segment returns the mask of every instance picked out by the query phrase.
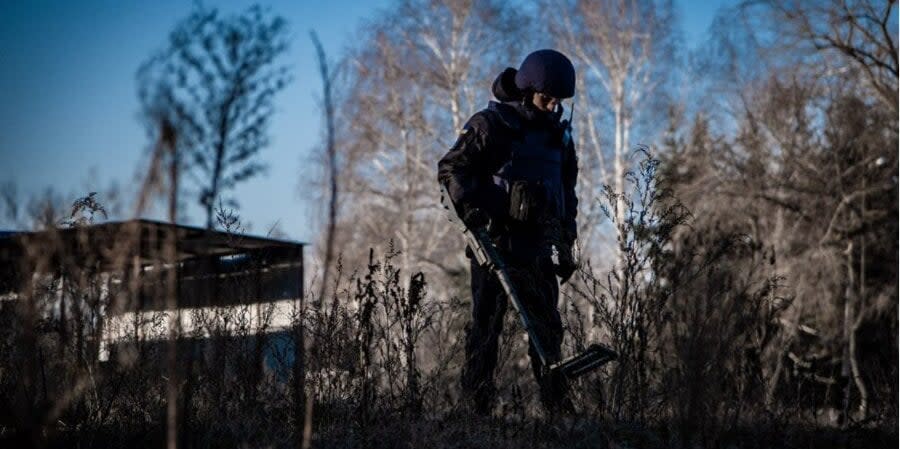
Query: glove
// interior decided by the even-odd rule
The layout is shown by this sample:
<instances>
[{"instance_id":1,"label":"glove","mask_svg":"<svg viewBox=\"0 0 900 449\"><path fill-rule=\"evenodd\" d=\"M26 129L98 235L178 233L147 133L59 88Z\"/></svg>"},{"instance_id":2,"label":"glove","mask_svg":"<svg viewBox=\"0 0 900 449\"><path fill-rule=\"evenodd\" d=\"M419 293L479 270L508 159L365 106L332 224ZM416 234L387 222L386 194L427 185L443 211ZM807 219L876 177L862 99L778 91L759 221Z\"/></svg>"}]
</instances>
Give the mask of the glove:
<instances>
[{"instance_id":1,"label":"glove","mask_svg":"<svg viewBox=\"0 0 900 449\"><path fill-rule=\"evenodd\" d=\"M568 244L559 244L557 248L558 263L556 267L556 273L560 279L560 283L562 284L568 281L578 268L578 266L574 258L572 246Z\"/></svg>"},{"instance_id":2,"label":"glove","mask_svg":"<svg viewBox=\"0 0 900 449\"><path fill-rule=\"evenodd\" d=\"M490 222L490 218L488 214L479 208L474 207L467 209L462 217L461 216L463 222L469 229L474 230L487 226Z\"/></svg>"}]
</instances>

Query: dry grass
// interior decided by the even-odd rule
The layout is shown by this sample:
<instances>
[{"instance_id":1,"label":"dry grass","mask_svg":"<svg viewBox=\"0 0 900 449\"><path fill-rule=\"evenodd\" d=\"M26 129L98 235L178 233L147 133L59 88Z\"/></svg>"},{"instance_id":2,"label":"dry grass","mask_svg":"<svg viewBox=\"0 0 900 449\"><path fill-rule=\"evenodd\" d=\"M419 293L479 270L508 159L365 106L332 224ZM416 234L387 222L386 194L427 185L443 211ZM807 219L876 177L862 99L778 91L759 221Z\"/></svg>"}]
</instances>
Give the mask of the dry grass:
<instances>
[{"instance_id":1,"label":"dry grass","mask_svg":"<svg viewBox=\"0 0 900 449\"><path fill-rule=\"evenodd\" d=\"M783 281L766 277L753 246L729 233L687 228L687 212L667 192L654 190L655 162L648 158L632 179L639 194L629 206L631 215L642 219L629 221L625 268L599 280L587 268L562 304L567 330L566 351L576 351L598 337L615 346L623 359L577 382L572 390L580 413L567 417L544 417L529 370L520 328L509 314L498 372L501 400L492 418L473 418L458 400L458 372L462 359L462 337L469 313L467 301L429 297L425 276L403 272L393 263L399 255L393 249L379 256L370 251L368 265L352 272L338 263L326 296L309 295L295 308L292 331L276 334L256 334L254 326L207 329L217 337L199 342L182 335L177 344L179 445L183 447L294 447L304 443L304 432L311 447L453 447L895 447L897 414L884 402L864 421L836 421L826 393L777 375L769 346L778 340L769 335L785 301ZM159 447L165 442L167 372L165 344L137 339L120 347L110 362L98 362L96 345L101 319L114 301L135 293L130 282L113 283L88 260L56 260L58 269L21 292L18 300L3 302L0 331L0 436L5 445L44 447ZM56 241L49 239L27 257L31 271L51 263L41 258ZM69 302L65 316L58 313L60 290ZM240 310L224 319L243 321ZM119 246L127 249L129 235L123 235Z\"/></svg>"}]
</instances>

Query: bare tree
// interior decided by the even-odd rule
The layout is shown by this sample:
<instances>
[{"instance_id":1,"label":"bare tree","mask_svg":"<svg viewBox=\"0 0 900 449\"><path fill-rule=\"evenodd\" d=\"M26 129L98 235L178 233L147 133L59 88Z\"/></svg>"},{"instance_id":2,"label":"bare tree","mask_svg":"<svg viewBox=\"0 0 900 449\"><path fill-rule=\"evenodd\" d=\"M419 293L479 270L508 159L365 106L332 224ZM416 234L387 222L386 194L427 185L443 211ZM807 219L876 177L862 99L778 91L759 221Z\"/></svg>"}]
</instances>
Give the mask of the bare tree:
<instances>
[{"instance_id":1,"label":"bare tree","mask_svg":"<svg viewBox=\"0 0 900 449\"><path fill-rule=\"evenodd\" d=\"M326 125L325 134L325 148L327 161L328 181L328 211L326 229L323 267L325 267L318 297L323 298L328 285L328 276L329 272L327 268L331 265L334 255L335 223L337 218L338 193L337 166L337 151L335 144L334 103L332 93L332 83L333 75L329 70L325 53L316 33L311 31L311 38L315 47L323 86L323 96L322 103Z\"/></svg>"},{"instance_id":2,"label":"bare tree","mask_svg":"<svg viewBox=\"0 0 900 449\"><path fill-rule=\"evenodd\" d=\"M782 45L815 53L820 53L826 58L832 55L838 55L842 65L849 65L861 71L866 84L883 103L897 112L898 102L898 62L896 1L851 0L779 1L766 0L761 2L745 2L745 11L761 5L764 22L776 30Z\"/></svg>"},{"instance_id":3,"label":"bare tree","mask_svg":"<svg viewBox=\"0 0 900 449\"><path fill-rule=\"evenodd\" d=\"M151 128L159 122L154 119L165 117L176 128L187 173L199 187L199 200L206 213L206 226L211 229L214 224L214 207L226 191L261 172L264 168L257 155L268 143L267 128L273 112L273 98L289 81L287 67L278 65L278 59L287 48L285 19L271 15L261 7L255 6L237 16L222 16L217 10L200 8L178 23L170 35L167 48L144 63L138 71L139 90L144 114L150 118Z\"/></svg>"},{"instance_id":4,"label":"bare tree","mask_svg":"<svg viewBox=\"0 0 900 449\"><path fill-rule=\"evenodd\" d=\"M559 12L549 16L551 31L561 47L573 55L582 72L578 94L579 117L576 122L581 134L582 154L587 153L580 180L585 187L582 192L593 197L600 197L604 185L612 186L617 192L625 192L625 174L632 168L633 134L635 127L648 117L659 118L664 111L653 104L671 71L674 40L673 7L670 1L648 2L630 0L562 0L539 2L540 7ZM584 241L591 241L602 217L600 210L587 203L582 222ZM621 254L622 234L625 201L621 198L615 207L617 246L616 254ZM648 144L655 129L646 126L640 141ZM597 255L599 248L589 248L590 253ZM611 143L604 137L611 134Z\"/></svg>"},{"instance_id":5,"label":"bare tree","mask_svg":"<svg viewBox=\"0 0 900 449\"><path fill-rule=\"evenodd\" d=\"M881 409L896 390L876 380L889 374L873 358L896 351L895 338L880 330L894 325L895 306L883 299L896 296L896 258L886 255L896 253L896 202L888 199L896 195L896 151L888 150L897 147L896 78L888 69L877 72L860 67L852 55L813 46L806 36L812 23L835 26L831 31L840 34L852 26L837 16L826 20L825 11L870 10L876 6L836 2L794 4L761 2L724 12L739 21L720 22L710 57L719 58L710 74L718 80L717 94L731 100L724 111L710 110L721 119L730 115L734 129L709 130L706 119L696 119L689 147L671 166L678 191L703 222L740 229L768 255L769 274L787 279L793 299L775 329L764 331L774 340L761 356L764 369L767 403L774 405L782 389L799 390L806 381L832 392L826 399L842 411L843 423L871 418L872 409ZM893 104L873 85L889 86L893 83ZM813 51L797 52L800 44ZM868 73L884 77L873 82ZM795 14L807 15L802 21Z\"/></svg>"},{"instance_id":6,"label":"bare tree","mask_svg":"<svg viewBox=\"0 0 900 449\"><path fill-rule=\"evenodd\" d=\"M394 12L369 24L365 32L367 45L354 48L345 63L347 84L338 112L338 122L348 124L338 131L341 193L338 238L348 248L364 248L393 240L401 255L400 265L406 273L411 266L421 266L429 273L458 273L463 262L458 236L451 235L441 212L436 177L436 162L452 144L467 117L488 103L491 82L504 66L513 63L520 39L521 18L501 3L492 1L401 1ZM353 264L349 254L344 259Z\"/></svg>"}]
</instances>

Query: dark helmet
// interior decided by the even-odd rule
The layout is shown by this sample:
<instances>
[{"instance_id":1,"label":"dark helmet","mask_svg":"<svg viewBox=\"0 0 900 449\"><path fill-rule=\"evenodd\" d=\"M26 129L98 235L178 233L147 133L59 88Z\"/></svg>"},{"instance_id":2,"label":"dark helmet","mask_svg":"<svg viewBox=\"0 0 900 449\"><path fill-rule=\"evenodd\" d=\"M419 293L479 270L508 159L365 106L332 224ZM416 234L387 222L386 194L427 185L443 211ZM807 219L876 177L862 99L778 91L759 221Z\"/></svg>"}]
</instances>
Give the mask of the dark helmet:
<instances>
[{"instance_id":1,"label":"dark helmet","mask_svg":"<svg viewBox=\"0 0 900 449\"><path fill-rule=\"evenodd\" d=\"M515 86L522 91L529 91L539 92L557 98L569 98L574 95L576 80L575 71L571 61L560 52L550 49L544 49L533 52L526 57L515 75Z\"/></svg>"}]
</instances>

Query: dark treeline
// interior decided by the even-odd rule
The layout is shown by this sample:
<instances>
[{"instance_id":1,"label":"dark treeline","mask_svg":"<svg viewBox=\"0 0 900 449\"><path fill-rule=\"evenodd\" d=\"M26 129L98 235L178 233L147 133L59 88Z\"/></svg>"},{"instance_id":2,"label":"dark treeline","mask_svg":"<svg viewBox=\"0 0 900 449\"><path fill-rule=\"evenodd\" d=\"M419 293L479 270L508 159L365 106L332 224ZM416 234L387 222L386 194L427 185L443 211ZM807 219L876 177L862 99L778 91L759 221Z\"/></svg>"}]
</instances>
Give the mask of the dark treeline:
<instances>
[{"instance_id":1,"label":"dark treeline","mask_svg":"<svg viewBox=\"0 0 900 449\"><path fill-rule=\"evenodd\" d=\"M141 293L169 300L174 289L145 292L129 278L135 235L109 235L111 252L97 260L66 257L61 232L84 230L121 206L104 205L104 195L89 194L63 213L49 197L18 208L13 187L3 189L12 220L39 229L57 229L19 254L20 267L4 273L0 313L0 441L40 447L674 447L895 447L897 443L898 309L898 71L896 3L870 1L748 2L720 11L700 48L686 49L675 4L665 1L533 1L515 8L505 2L401 0L366 23L330 73L321 60L334 118L333 142L320 155L325 178L306 182L337 201L334 218L308 256L306 294L291 303L287 331L273 332L274 312L254 312L248 307L196 313L190 332L168 327L162 311L139 316L146 326L177 336L169 346L136 332L104 362L98 355L110 312ZM540 46L569 53L579 73L574 115L579 164L581 269L561 291L566 355L599 340L615 348L621 359L572 385L578 414L561 420L543 415L529 367L521 329L513 314L507 315L497 375L501 398L492 419L471 417L459 399L459 373L470 306L464 246L439 209L435 166L469 116L486 104L494 76ZM240 218L220 201L243 180L262 173L269 117L289 74L282 68L286 23L256 7L234 17L203 9L178 24L163 50L139 69L139 91L153 149L133 210L137 216L154 205L168 206L174 218L185 196L204 205L208 225L239 239ZM176 253L174 240L164 240L152 264L161 280ZM327 285L320 285L326 242L334 242ZM256 290L248 283L231 292L251 303Z\"/></svg>"}]
</instances>

